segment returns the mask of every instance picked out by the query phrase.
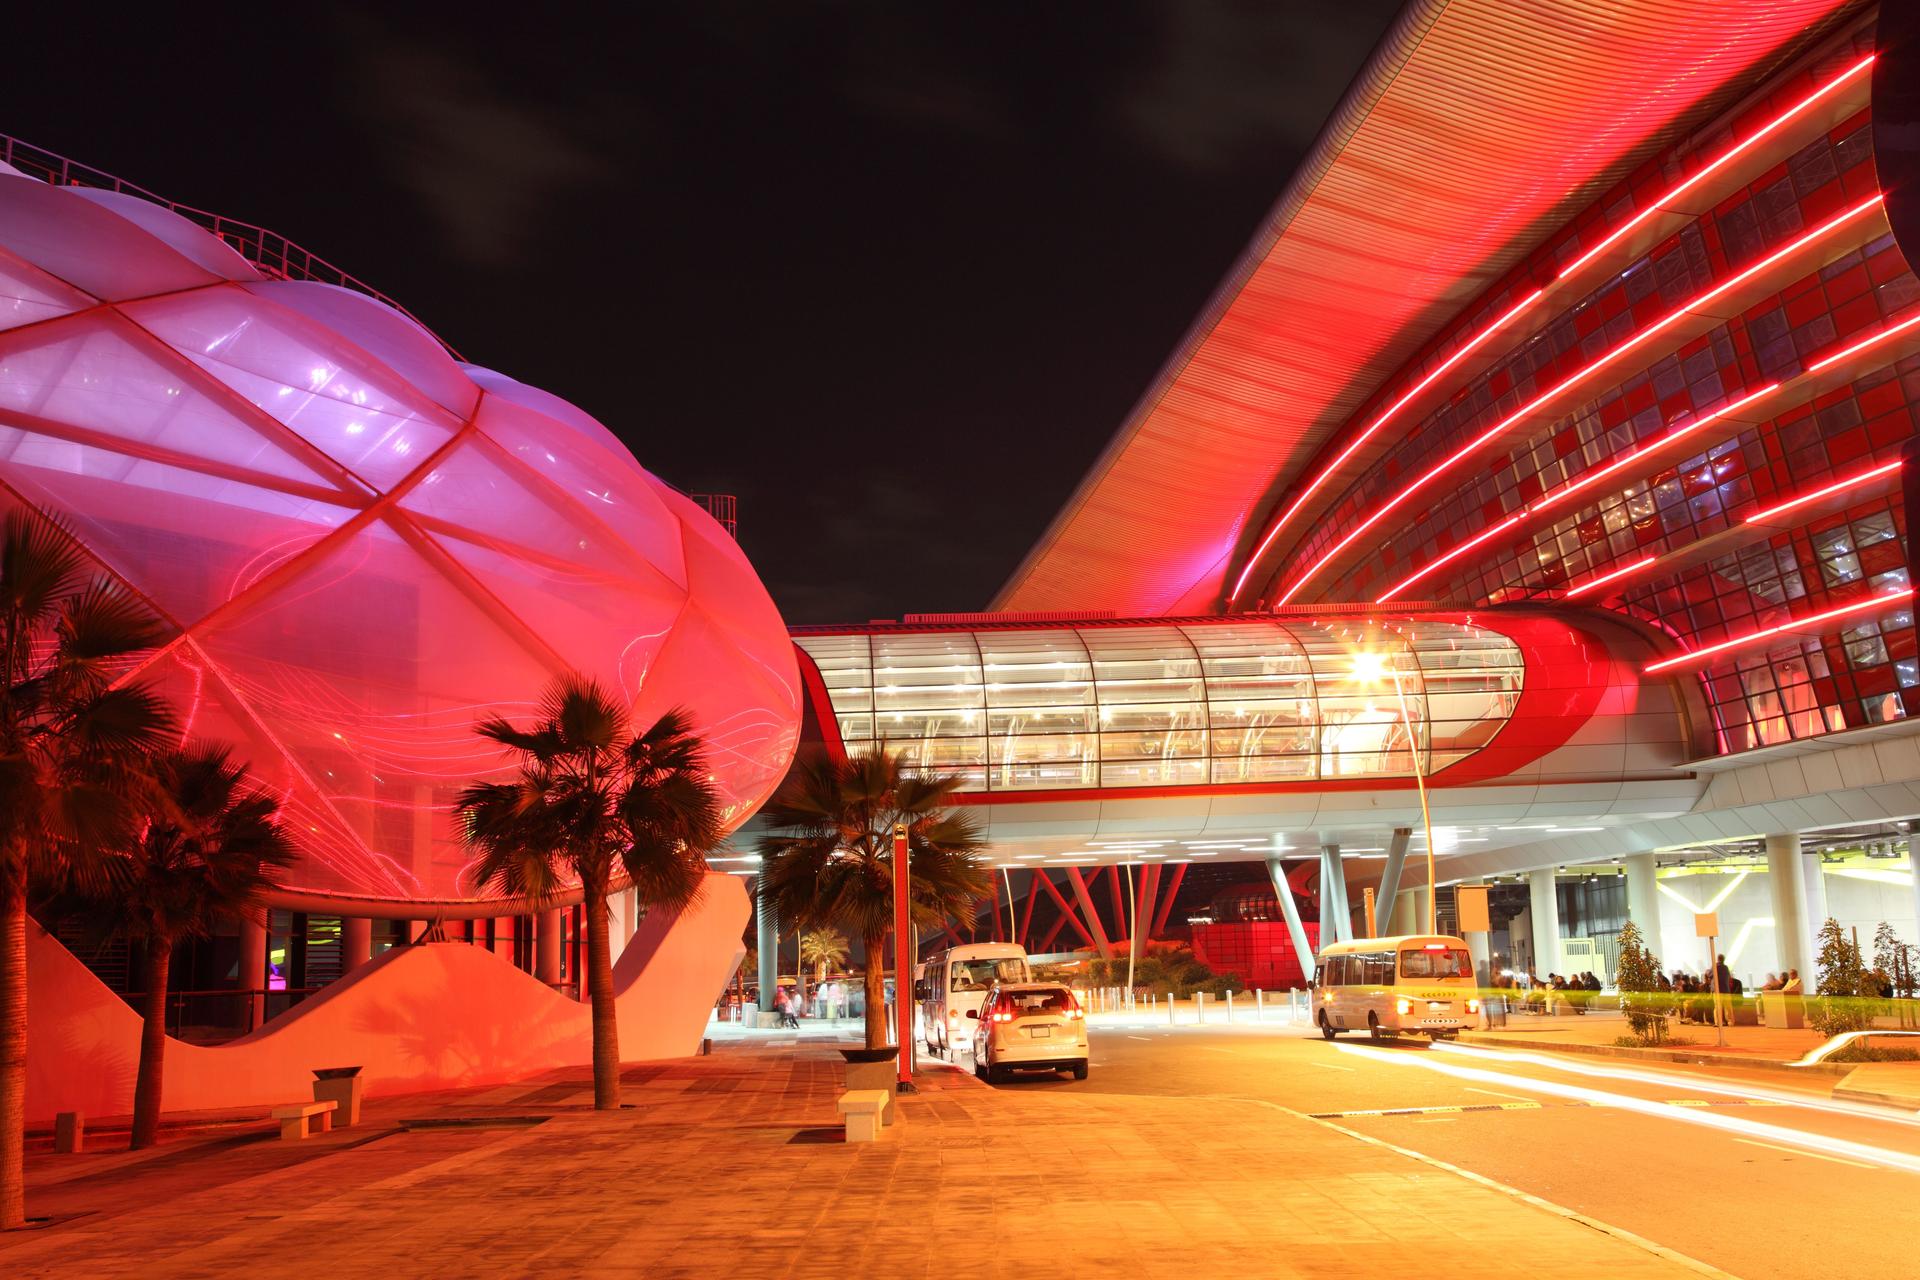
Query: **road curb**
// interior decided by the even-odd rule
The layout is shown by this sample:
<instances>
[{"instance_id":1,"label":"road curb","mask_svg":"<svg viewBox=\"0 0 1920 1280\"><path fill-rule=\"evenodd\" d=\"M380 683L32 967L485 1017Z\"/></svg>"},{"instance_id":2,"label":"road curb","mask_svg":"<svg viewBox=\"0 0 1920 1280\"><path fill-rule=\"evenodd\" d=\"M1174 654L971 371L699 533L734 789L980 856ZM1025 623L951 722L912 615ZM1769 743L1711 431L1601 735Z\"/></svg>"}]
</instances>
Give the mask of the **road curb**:
<instances>
[{"instance_id":1,"label":"road curb","mask_svg":"<svg viewBox=\"0 0 1920 1280\"><path fill-rule=\"evenodd\" d=\"M1645 1061L1659 1061L1695 1065L1733 1065L1791 1072L1796 1075L1813 1074L1844 1076L1854 1064L1815 1063L1802 1066L1780 1059L1735 1057L1726 1054L1686 1050L1599 1045L1560 1041L1545 1041L1531 1037L1505 1036L1493 1033L1462 1032L1460 1043L1512 1049L1528 1049Z\"/></svg>"}]
</instances>

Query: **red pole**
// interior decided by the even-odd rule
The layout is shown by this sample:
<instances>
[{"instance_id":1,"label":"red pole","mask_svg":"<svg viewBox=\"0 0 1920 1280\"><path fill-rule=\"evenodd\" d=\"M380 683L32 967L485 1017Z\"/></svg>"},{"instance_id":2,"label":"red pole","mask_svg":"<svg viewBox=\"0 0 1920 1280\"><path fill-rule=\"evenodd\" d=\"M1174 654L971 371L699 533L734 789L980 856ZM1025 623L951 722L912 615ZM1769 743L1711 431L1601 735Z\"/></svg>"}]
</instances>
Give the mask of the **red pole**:
<instances>
[{"instance_id":1,"label":"red pole","mask_svg":"<svg viewBox=\"0 0 1920 1280\"><path fill-rule=\"evenodd\" d=\"M910 872L907 827L903 824L896 824L893 837L893 855L895 954L895 1005L898 1054L898 1092L913 1092L912 1073L913 1057L912 1034L915 951L912 942L910 911Z\"/></svg>"}]
</instances>

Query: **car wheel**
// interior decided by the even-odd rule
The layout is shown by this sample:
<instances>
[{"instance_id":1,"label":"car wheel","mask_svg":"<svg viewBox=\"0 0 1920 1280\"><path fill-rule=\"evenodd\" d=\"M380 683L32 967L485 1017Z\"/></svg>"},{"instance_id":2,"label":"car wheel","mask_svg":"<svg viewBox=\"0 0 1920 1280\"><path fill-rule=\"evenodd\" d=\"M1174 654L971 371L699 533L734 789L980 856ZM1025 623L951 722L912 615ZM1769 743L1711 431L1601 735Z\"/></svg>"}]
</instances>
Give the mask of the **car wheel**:
<instances>
[{"instance_id":1,"label":"car wheel","mask_svg":"<svg viewBox=\"0 0 1920 1280\"><path fill-rule=\"evenodd\" d=\"M1379 1025L1376 1014L1368 1013L1368 1028L1371 1039L1378 1041L1385 1039L1385 1034Z\"/></svg>"},{"instance_id":2,"label":"car wheel","mask_svg":"<svg viewBox=\"0 0 1920 1280\"><path fill-rule=\"evenodd\" d=\"M1088 1079L1089 1067L1087 1063L1082 1062L1074 1065L1072 1068L1073 1079L1082 1081Z\"/></svg>"},{"instance_id":3,"label":"car wheel","mask_svg":"<svg viewBox=\"0 0 1920 1280\"><path fill-rule=\"evenodd\" d=\"M1324 1011L1319 1017L1319 1028L1324 1039L1330 1041L1334 1039L1338 1033L1330 1023Z\"/></svg>"}]
</instances>

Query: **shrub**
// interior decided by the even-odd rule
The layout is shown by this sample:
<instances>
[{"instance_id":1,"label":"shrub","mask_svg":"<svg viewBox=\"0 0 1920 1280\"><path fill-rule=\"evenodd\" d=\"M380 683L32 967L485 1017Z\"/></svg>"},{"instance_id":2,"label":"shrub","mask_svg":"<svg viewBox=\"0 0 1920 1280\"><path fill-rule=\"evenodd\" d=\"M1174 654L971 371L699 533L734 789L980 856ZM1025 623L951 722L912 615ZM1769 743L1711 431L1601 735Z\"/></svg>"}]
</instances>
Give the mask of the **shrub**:
<instances>
[{"instance_id":1,"label":"shrub","mask_svg":"<svg viewBox=\"0 0 1920 1280\"><path fill-rule=\"evenodd\" d=\"M1667 1040L1667 1019L1675 1006L1671 993L1659 991L1660 963L1645 945L1642 931L1629 919L1619 935L1620 955L1616 978L1620 1004L1632 1033L1631 1042L1643 1045L1659 1044Z\"/></svg>"},{"instance_id":2,"label":"shrub","mask_svg":"<svg viewBox=\"0 0 1920 1280\"><path fill-rule=\"evenodd\" d=\"M1807 1003L1807 1021L1818 1033L1829 1037L1846 1032L1869 1029L1879 1008L1878 991L1870 973L1865 968L1860 949L1836 919L1828 918L1820 932L1818 996Z\"/></svg>"}]
</instances>

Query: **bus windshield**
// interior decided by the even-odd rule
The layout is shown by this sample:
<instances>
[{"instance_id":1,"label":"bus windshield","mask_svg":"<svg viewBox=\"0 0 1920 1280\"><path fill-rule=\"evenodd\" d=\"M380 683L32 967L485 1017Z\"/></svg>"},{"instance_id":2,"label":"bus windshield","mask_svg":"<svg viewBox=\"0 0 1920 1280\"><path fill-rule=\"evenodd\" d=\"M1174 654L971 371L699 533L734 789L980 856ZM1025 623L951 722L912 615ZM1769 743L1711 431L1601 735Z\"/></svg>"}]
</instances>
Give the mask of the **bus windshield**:
<instances>
[{"instance_id":1,"label":"bus windshield","mask_svg":"<svg viewBox=\"0 0 1920 1280\"><path fill-rule=\"evenodd\" d=\"M1401 977L1406 978L1453 978L1473 976L1473 965L1469 954L1464 948L1407 950L1400 953Z\"/></svg>"},{"instance_id":2,"label":"bus windshield","mask_svg":"<svg viewBox=\"0 0 1920 1280\"><path fill-rule=\"evenodd\" d=\"M1030 979L1025 959L1018 957L999 957L953 961L950 966L950 990L956 992L987 991L996 980L1007 983L1025 983Z\"/></svg>"}]
</instances>

